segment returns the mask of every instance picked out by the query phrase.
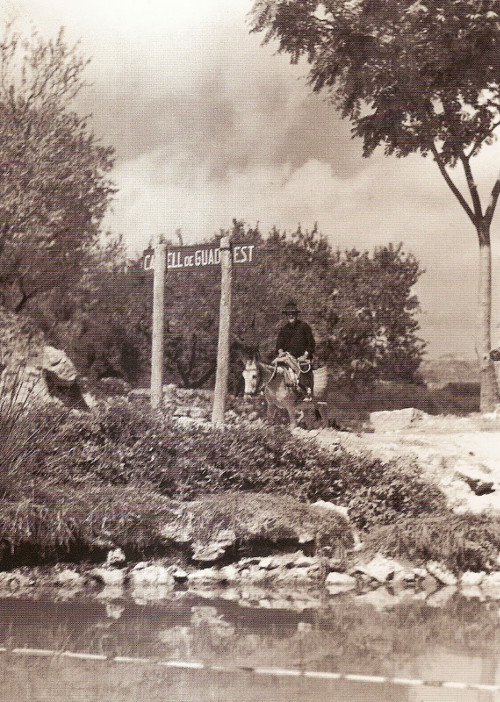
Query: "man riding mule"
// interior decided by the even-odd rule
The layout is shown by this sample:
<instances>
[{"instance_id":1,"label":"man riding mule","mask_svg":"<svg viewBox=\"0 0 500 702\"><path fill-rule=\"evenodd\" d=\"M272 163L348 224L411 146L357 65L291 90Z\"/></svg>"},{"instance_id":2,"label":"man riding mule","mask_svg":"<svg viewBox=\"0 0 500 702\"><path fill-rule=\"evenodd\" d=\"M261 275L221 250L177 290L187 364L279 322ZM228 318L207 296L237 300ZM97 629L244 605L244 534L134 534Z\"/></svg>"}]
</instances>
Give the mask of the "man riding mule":
<instances>
[{"instance_id":1,"label":"man riding mule","mask_svg":"<svg viewBox=\"0 0 500 702\"><path fill-rule=\"evenodd\" d=\"M243 376L245 383L245 397L251 397L262 391L266 400L268 420L272 422L277 409L283 409L288 412L291 430L297 426L296 410L300 412L307 426L324 421L321 412L321 405L327 404L311 397L313 386L320 397L327 389L327 368L323 367L312 371L311 364L315 346L314 337L308 324L298 320L299 311L293 302L283 308L284 314L289 316L288 323L280 330L276 350L278 355L271 364L261 360L257 345L253 347L243 344L240 348L240 357L244 365ZM310 403L301 405L305 394L310 396Z\"/></svg>"},{"instance_id":2,"label":"man riding mule","mask_svg":"<svg viewBox=\"0 0 500 702\"><path fill-rule=\"evenodd\" d=\"M288 318L288 322L279 330L276 346L276 357L273 364L284 366L287 370L288 383L306 396L306 400L311 400L314 387L314 377L312 369L312 361L315 349L315 340L310 326L299 318L300 311L294 301L289 301L282 310L283 314Z\"/></svg>"}]
</instances>

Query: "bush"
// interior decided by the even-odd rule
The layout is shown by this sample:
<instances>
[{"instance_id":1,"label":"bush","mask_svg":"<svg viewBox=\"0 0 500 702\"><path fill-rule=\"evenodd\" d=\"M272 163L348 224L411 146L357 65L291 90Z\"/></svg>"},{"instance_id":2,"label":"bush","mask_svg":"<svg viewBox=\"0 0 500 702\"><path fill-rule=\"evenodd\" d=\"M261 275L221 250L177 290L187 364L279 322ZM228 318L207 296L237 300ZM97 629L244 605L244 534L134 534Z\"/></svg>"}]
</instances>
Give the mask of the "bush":
<instances>
[{"instance_id":1,"label":"bush","mask_svg":"<svg viewBox=\"0 0 500 702\"><path fill-rule=\"evenodd\" d=\"M442 493L424 480L416 466L394 461L386 464L370 456L356 456L340 450L331 453L313 441L291 435L287 428L244 424L217 430L208 425L180 423L169 415L120 400L99 404L95 411L84 413L52 406L18 418L10 436L16 439L0 452L0 540L8 550L24 548L28 542L36 544L37 553L73 552L83 545L90 550L101 537L118 544L135 542L140 549L161 542L159 525L172 517L170 501L185 501L213 495L255 494L293 498L303 503L324 500L347 506L354 524L364 530L378 528L382 544L394 545L394 552L424 557L426 552L439 555L425 531L417 534L417 516L435 534L436 542L442 542L439 529L451 523ZM478 536L463 538L480 545L485 525L477 524ZM472 560L471 551L463 547L456 563ZM490 556L489 545L483 553L474 546L478 564ZM493 527L487 545L500 541ZM466 533L457 520L457 534Z\"/></svg>"}]
</instances>

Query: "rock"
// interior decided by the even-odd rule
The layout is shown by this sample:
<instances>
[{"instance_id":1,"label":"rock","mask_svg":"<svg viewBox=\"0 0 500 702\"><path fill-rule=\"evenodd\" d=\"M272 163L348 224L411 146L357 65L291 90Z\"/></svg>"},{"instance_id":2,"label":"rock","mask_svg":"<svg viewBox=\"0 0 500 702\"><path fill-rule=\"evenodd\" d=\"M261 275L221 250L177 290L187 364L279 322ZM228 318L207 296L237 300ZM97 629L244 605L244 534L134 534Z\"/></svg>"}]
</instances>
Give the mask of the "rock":
<instances>
[{"instance_id":1,"label":"rock","mask_svg":"<svg viewBox=\"0 0 500 702\"><path fill-rule=\"evenodd\" d=\"M413 574L416 580L418 581L422 581L427 577L428 573L426 569L424 568L417 567L412 569Z\"/></svg>"},{"instance_id":2,"label":"rock","mask_svg":"<svg viewBox=\"0 0 500 702\"><path fill-rule=\"evenodd\" d=\"M172 572L173 577L176 582L185 582L188 578L188 573L184 570L181 568L175 568Z\"/></svg>"},{"instance_id":3,"label":"rock","mask_svg":"<svg viewBox=\"0 0 500 702\"><path fill-rule=\"evenodd\" d=\"M138 564L130 571L129 576L133 587L143 586L172 585L174 584L174 578L172 573L172 569L159 565L143 563L142 562Z\"/></svg>"},{"instance_id":4,"label":"rock","mask_svg":"<svg viewBox=\"0 0 500 702\"><path fill-rule=\"evenodd\" d=\"M466 587L477 586L481 584L487 574L483 571L479 572L467 571L462 574L460 581L461 588Z\"/></svg>"},{"instance_id":5,"label":"rock","mask_svg":"<svg viewBox=\"0 0 500 702\"><path fill-rule=\"evenodd\" d=\"M109 566L115 566L124 564L126 561L126 556L121 548L117 548L112 550L108 552L106 560L106 564L109 568Z\"/></svg>"},{"instance_id":6,"label":"rock","mask_svg":"<svg viewBox=\"0 0 500 702\"><path fill-rule=\"evenodd\" d=\"M310 505L311 508L317 509L325 512L333 512L343 517L347 520L349 520L348 510L347 507L336 505L334 503L322 500L318 500Z\"/></svg>"},{"instance_id":7,"label":"rock","mask_svg":"<svg viewBox=\"0 0 500 702\"><path fill-rule=\"evenodd\" d=\"M196 419L206 419L208 415L208 411L206 409L199 407L192 407L190 410L190 417Z\"/></svg>"},{"instance_id":8,"label":"rock","mask_svg":"<svg viewBox=\"0 0 500 702\"><path fill-rule=\"evenodd\" d=\"M0 327L2 331L0 341L0 396L10 402L23 406L30 406L57 402L76 409L88 409L88 405L83 397L76 370L72 362L64 352L46 344L44 335L29 321L0 308Z\"/></svg>"},{"instance_id":9,"label":"rock","mask_svg":"<svg viewBox=\"0 0 500 702\"><path fill-rule=\"evenodd\" d=\"M65 352L48 345L43 347L43 357L42 366L44 370L52 374L54 379L59 385L69 387L76 381L78 375L74 365Z\"/></svg>"},{"instance_id":10,"label":"rock","mask_svg":"<svg viewBox=\"0 0 500 702\"><path fill-rule=\"evenodd\" d=\"M328 574L325 581L325 585L330 595L334 595L350 591L356 588L357 582L355 578L345 573L333 571Z\"/></svg>"},{"instance_id":11,"label":"rock","mask_svg":"<svg viewBox=\"0 0 500 702\"><path fill-rule=\"evenodd\" d=\"M423 412L415 408L403 408L405 409L390 411L379 411L370 413L370 423L376 432L385 432L406 429L417 423L421 422L427 415Z\"/></svg>"},{"instance_id":12,"label":"rock","mask_svg":"<svg viewBox=\"0 0 500 702\"><path fill-rule=\"evenodd\" d=\"M188 577L188 584L196 586L206 586L204 585L213 586L217 583L222 584L226 582L224 573L218 568L213 567L211 568L206 568L192 572Z\"/></svg>"},{"instance_id":13,"label":"rock","mask_svg":"<svg viewBox=\"0 0 500 702\"><path fill-rule=\"evenodd\" d=\"M165 525L161 530L161 536L175 543L183 545L191 543L192 539L192 527L190 523L175 522L175 523Z\"/></svg>"},{"instance_id":14,"label":"rock","mask_svg":"<svg viewBox=\"0 0 500 702\"><path fill-rule=\"evenodd\" d=\"M34 585L34 582L29 577L18 571L11 571L9 572L0 572L0 590L5 590L8 592L13 592L25 589Z\"/></svg>"},{"instance_id":15,"label":"rock","mask_svg":"<svg viewBox=\"0 0 500 702\"><path fill-rule=\"evenodd\" d=\"M56 574L54 581L55 584L62 587L79 588L83 586L85 581L83 577L77 572L69 569L64 569Z\"/></svg>"},{"instance_id":16,"label":"rock","mask_svg":"<svg viewBox=\"0 0 500 702\"><path fill-rule=\"evenodd\" d=\"M419 580L415 573L415 569L403 569L395 571L391 584L395 586L410 587L414 586Z\"/></svg>"},{"instance_id":17,"label":"rock","mask_svg":"<svg viewBox=\"0 0 500 702\"><path fill-rule=\"evenodd\" d=\"M481 472L468 467L467 468L461 467L460 470L455 471L455 476L464 481L477 496L481 496L495 492L494 483L493 481L486 478Z\"/></svg>"},{"instance_id":18,"label":"rock","mask_svg":"<svg viewBox=\"0 0 500 702\"><path fill-rule=\"evenodd\" d=\"M386 558L379 554L377 554L368 564L357 564L354 569L354 572L359 572L364 574L380 583L384 583L393 579L396 571L402 571L403 567L394 560Z\"/></svg>"},{"instance_id":19,"label":"rock","mask_svg":"<svg viewBox=\"0 0 500 702\"><path fill-rule=\"evenodd\" d=\"M236 539L235 533L231 530L221 530L217 535L217 540L207 544L194 543L193 546L192 560L196 562L210 563L214 563L221 559L225 554L227 549L235 543Z\"/></svg>"},{"instance_id":20,"label":"rock","mask_svg":"<svg viewBox=\"0 0 500 702\"><path fill-rule=\"evenodd\" d=\"M110 569L102 567L103 568L95 568L91 570L89 574L91 578L104 585L113 587L120 586L124 583L125 578L124 571L117 569Z\"/></svg>"},{"instance_id":21,"label":"rock","mask_svg":"<svg viewBox=\"0 0 500 702\"><path fill-rule=\"evenodd\" d=\"M240 576L237 566L231 564L220 569L220 572L225 582L233 583L239 580Z\"/></svg>"},{"instance_id":22,"label":"rock","mask_svg":"<svg viewBox=\"0 0 500 702\"><path fill-rule=\"evenodd\" d=\"M457 577L445 566L435 561L431 561L426 564L426 569L440 584L448 586L452 586L457 585L458 581Z\"/></svg>"}]
</instances>

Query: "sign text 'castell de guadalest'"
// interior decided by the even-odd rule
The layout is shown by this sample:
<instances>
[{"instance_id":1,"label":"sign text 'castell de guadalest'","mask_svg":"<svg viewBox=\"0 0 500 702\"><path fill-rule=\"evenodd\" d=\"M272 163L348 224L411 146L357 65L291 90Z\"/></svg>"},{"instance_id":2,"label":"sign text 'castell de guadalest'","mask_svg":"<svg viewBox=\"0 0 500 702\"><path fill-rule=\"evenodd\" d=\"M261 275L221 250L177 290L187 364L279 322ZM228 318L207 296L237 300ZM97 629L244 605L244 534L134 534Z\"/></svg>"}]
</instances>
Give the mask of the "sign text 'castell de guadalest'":
<instances>
[{"instance_id":1,"label":"sign text 'castell de guadalest'","mask_svg":"<svg viewBox=\"0 0 500 702\"><path fill-rule=\"evenodd\" d=\"M220 267L220 249L218 244L206 244L208 245L186 246L167 249L167 270L191 271L198 270L208 270ZM237 265L248 265L254 263L255 244L251 243L231 244L233 263ZM144 251L144 270L154 270L154 249L151 248Z\"/></svg>"}]
</instances>

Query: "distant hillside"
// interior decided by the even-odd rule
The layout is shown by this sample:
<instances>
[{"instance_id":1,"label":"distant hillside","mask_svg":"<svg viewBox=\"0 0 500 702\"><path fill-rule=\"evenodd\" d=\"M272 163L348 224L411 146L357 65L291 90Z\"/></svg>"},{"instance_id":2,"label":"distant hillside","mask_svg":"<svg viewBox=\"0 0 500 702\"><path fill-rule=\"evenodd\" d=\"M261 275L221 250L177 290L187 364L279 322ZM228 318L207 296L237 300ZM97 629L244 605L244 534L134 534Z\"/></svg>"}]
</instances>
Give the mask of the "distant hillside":
<instances>
[{"instance_id":1,"label":"distant hillside","mask_svg":"<svg viewBox=\"0 0 500 702\"><path fill-rule=\"evenodd\" d=\"M478 361L473 358L451 353L440 356L436 359L424 360L420 366L420 372L426 384L434 386L443 386L449 383L479 383L479 378Z\"/></svg>"}]
</instances>

